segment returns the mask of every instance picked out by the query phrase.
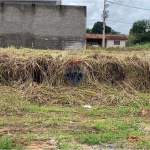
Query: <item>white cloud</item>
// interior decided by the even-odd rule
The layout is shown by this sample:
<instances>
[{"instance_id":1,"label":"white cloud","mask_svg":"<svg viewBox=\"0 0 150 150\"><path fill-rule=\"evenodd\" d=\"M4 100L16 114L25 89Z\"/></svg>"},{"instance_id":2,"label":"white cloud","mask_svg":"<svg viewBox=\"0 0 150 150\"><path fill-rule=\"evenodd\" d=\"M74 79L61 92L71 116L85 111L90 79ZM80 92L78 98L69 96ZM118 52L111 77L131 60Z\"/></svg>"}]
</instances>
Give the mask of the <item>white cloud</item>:
<instances>
[{"instance_id":1,"label":"white cloud","mask_svg":"<svg viewBox=\"0 0 150 150\"><path fill-rule=\"evenodd\" d=\"M70 2L69 5L79 5L76 3Z\"/></svg>"}]
</instances>

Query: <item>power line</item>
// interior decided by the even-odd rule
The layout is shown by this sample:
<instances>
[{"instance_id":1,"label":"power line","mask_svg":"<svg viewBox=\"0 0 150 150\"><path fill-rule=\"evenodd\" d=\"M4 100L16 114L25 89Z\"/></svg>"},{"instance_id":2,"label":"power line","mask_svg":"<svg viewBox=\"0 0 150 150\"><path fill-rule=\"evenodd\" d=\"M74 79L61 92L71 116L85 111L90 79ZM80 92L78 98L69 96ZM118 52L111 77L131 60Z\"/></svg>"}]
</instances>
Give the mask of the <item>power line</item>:
<instances>
[{"instance_id":1,"label":"power line","mask_svg":"<svg viewBox=\"0 0 150 150\"><path fill-rule=\"evenodd\" d=\"M128 24L134 24L132 23L122 22L110 20L105 20L107 21L119 23Z\"/></svg>"},{"instance_id":2,"label":"power line","mask_svg":"<svg viewBox=\"0 0 150 150\"><path fill-rule=\"evenodd\" d=\"M120 5L133 8L138 9L150 11L150 9L138 7L137 6L133 6L125 4L123 4L112 1L107 0L107 2L118 5Z\"/></svg>"},{"instance_id":3,"label":"power line","mask_svg":"<svg viewBox=\"0 0 150 150\"><path fill-rule=\"evenodd\" d=\"M105 20L107 21L119 23L126 24L130 24L128 25L133 24L133 23L122 22L110 20ZM96 19L98 20L94 19L96 20L87 19L87 21L96 21L101 20L102 22L102 19Z\"/></svg>"}]
</instances>

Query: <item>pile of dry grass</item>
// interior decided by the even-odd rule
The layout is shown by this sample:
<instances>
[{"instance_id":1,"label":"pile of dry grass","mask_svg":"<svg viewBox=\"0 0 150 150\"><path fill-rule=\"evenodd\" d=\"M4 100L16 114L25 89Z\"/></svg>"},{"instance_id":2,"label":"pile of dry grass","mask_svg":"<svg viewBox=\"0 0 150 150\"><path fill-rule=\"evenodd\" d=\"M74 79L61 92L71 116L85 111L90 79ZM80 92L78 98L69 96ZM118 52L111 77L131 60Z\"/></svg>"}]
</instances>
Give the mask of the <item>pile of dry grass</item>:
<instances>
[{"instance_id":1,"label":"pile of dry grass","mask_svg":"<svg viewBox=\"0 0 150 150\"><path fill-rule=\"evenodd\" d=\"M145 92L150 92L150 82L149 57L137 57L139 56L123 57L123 58L108 54L97 51L88 53L89 52L75 52L77 51L69 52L58 52L55 57L52 52L50 55L49 53L31 56L32 55L24 55L13 53L9 53L5 51L0 53L0 83L7 85L17 85L22 92L21 93L32 101L37 102L40 104L48 103L51 104L61 103L62 104L77 105L85 103L96 104L102 104L106 103L109 105L116 105L123 104L125 105L129 103L128 99L132 100L138 95L136 91ZM64 74L65 64L69 61L82 61L84 64L86 76L82 82L78 87L74 87L70 86L69 82L64 78ZM110 89L116 89L114 91Z\"/></svg>"},{"instance_id":2,"label":"pile of dry grass","mask_svg":"<svg viewBox=\"0 0 150 150\"><path fill-rule=\"evenodd\" d=\"M145 58L140 58L136 56L130 57L125 57L124 59L120 60L115 57L97 53L93 54L85 55L85 57L80 57L80 51L78 54L77 52L72 54L72 56L69 52L67 58L61 55L57 55L57 57L53 57L47 54L42 55L28 56L27 57L15 55L16 54L11 54L4 52L6 53L0 53L0 81L6 84L12 84L16 83L20 84L24 83L28 81L30 82L45 83L49 85L55 86L64 85L62 86L68 85L64 77L65 64L69 61L75 60L79 60L83 62L86 69L85 70L87 76L86 78L87 82L97 82L111 84L117 84L118 82L125 81L136 89L145 91L150 89L150 78L149 59Z\"/></svg>"},{"instance_id":3,"label":"pile of dry grass","mask_svg":"<svg viewBox=\"0 0 150 150\"><path fill-rule=\"evenodd\" d=\"M42 83L44 79L45 80L49 81L48 80L50 77L52 73L54 66L53 58L50 56L36 57L16 57L15 55L3 54L1 55L0 56L0 80L6 84L15 84L13 83L21 84L27 81L31 81L39 83Z\"/></svg>"},{"instance_id":4,"label":"pile of dry grass","mask_svg":"<svg viewBox=\"0 0 150 150\"><path fill-rule=\"evenodd\" d=\"M86 60L85 61L87 68L89 74L91 79L98 80L100 82L102 82L114 84L118 81L121 81L125 79L124 63L122 61L118 61L118 59L114 57L105 55L97 54L95 54L87 57L89 58Z\"/></svg>"},{"instance_id":5,"label":"pile of dry grass","mask_svg":"<svg viewBox=\"0 0 150 150\"><path fill-rule=\"evenodd\" d=\"M89 55L90 59L86 61L88 67L87 68L92 79L97 80L100 82L106 83L114 85L117 84L122 84L125 82L132 87L137 90L144 92L149 92L150 90L150 58L146 57L141 57L141 58L137 56L129 57L123 57L125 58L120 60L113 56L110 56L98 54L95 55L90 56Z\"/></svg>"},{"instance_id":6,"label":"pile of dry grass","mask_svg":"<svg viewBox=\"0 0 150 150\"><path fill-rule=\"evenodd\" d=\"M54 59L51 55L36 56L30 57L16 57L15 55L3 54L1 55L0 56L0 60L1 82L2 82L10 84L17 83L21 84L27 81L40 83L45 82L51 85L56 86L61 85L65 85L65 80L64 75L65 65L71 58L67 60L60 58L60 56ZM125 79L125 72L122 65L124 65L115 58L97 54L94 55L83 59L82 58L82 62L84 62L84 66L89 79L86 80L97 80L100 82L109 82L113 84L117 81L121 81Z\"/></svg>"},{"instance_id":7,"label":"pile of dry grass","mask_svg":"<svg viewBox=\"0 0 150 150\"><path fill-rule=\"evenodd\" d=\"M142 58L136 57L138 56L134 56L131 58L127 58L125 59L126 65L125 69L127 76L126 74L126 79L125 81L137 90L144 92L150 92L150 65L149 61L150 63L150 58L146 57Z\"/></svg>"}]
</instances>

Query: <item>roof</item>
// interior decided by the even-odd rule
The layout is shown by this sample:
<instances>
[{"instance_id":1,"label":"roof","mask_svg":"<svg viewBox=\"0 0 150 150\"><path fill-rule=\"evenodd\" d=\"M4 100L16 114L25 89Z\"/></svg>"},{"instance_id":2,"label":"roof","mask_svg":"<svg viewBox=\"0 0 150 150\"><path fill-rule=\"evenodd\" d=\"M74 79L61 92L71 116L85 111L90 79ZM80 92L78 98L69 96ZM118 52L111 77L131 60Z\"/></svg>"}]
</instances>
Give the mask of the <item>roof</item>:
<instances>
[{"instance_id":1,"label":"roof","mask_svg":"<svg viewBox=\"0 0 150 150\"><path fill-rule=\"evenodd\" d=\"M56 4L61 5L61 0L0 0L0 3L33 3L31 4L39 3L43 3L52 4Z\"/></svg>"},{"instance_id":2,"label":"roof","mask_svg":"<svg viewBox=\"0 0 150 150\"><path fill-rule=\"evenodd\" d=\"M110 40L127 40L127 36L124 34L106 34L105 37L105 39ZM86 38L89 39L102 39L102 34L86 34Z\"/></svg>"},{"instance_id":3,"label":"roof","mask_svg":"<svg viewBox=\"0 0 150 150\"><path fill-rule=\"evenodd\" d=\"M106 35L106 38L109 40L127 40L127 36L124 34L109 34L111 35Z\"/></svg>"}]
</instances>

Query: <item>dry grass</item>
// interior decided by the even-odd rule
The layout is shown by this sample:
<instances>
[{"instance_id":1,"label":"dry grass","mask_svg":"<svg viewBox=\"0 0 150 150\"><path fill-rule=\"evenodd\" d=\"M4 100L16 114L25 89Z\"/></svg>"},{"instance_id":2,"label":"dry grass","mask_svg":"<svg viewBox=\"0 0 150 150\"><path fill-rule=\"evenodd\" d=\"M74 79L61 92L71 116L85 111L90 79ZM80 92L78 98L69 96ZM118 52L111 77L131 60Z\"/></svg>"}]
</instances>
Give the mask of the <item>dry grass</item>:
<instances>
[{"instance_id":1,"label":"dry grass","mask_svg":"<svg viewBox=\"0 0 150 150\"><path fill-rule=\"evenodd\" d=\"M107 51L100 49L96 50L72 51L46 51L27 49L15 49L12 47L7 49L0 49L0 80L1 84L9 85L17 87L21 92L24 97L29 99L40 104L65 104L69 105L92 104L96 104L103 105L101 104L114 105L126 105L131 104L139 93L142 92L148 93L150 90L150 69L149 71L150 53L147 51L113 51ZM86 75L82 83L76 87L72 87L66 80L64 76L64 69L67 62L73 60L78 61L82 61L85 65L86 71Z\"/></svg>"}]
</instances>

